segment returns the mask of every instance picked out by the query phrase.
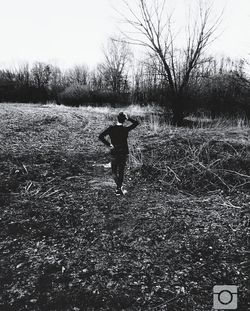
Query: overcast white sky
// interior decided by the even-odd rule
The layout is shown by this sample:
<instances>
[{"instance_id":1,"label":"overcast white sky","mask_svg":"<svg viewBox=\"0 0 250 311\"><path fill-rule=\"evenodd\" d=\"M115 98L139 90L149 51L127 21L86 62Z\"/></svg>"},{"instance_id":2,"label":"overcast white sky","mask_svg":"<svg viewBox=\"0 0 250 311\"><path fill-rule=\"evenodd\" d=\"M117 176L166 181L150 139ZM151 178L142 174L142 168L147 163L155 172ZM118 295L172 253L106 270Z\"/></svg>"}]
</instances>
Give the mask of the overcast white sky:
<instances>
[{"instance_id":1,"label":"overcast white sky","mask_svg":"<svg viewBox=\"0 0 250 311\"><path fill-rule=\"evenodd\" d=\"M23 62L43 61L53 63L65 68L77 64L86 64L92 67L102 60L102 46L110 35L113 35L118 32L118 16L113 7L114 6L119 6L119 0L0 0L0 36L1 40L0 57L0 68L12 66L16 66ZM210 48L213 53L222 54L233 57L244 57L250 60L250 0L214 0L214 8L216 12L220 12L225 5L223 21L221 28L224 32L220 37ZM185 8L187 3L197 3L199 0L168 0L173 2L177 7L177 11L181 13ZM132 3L135 0L127 0Z\"/></svg>"}]
</instances>

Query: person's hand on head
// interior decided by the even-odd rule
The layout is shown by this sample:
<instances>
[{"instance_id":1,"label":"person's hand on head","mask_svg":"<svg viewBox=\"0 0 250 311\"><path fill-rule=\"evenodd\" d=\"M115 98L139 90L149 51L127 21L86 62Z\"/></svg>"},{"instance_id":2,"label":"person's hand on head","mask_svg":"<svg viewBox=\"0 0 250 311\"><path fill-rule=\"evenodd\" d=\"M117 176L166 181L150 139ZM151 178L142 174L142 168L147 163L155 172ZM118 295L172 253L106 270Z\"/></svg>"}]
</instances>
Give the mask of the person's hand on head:
<instances>
[{"instance_id":1,"label":"person's hand on head","mask_svg":"<svg viewBox=\"0 0 250 311\"><path fill-rule=\"evenodd\" d=\"M128 115L125 113L124 112L125 119L128 120Z\"/></svg>"}]
</instances>

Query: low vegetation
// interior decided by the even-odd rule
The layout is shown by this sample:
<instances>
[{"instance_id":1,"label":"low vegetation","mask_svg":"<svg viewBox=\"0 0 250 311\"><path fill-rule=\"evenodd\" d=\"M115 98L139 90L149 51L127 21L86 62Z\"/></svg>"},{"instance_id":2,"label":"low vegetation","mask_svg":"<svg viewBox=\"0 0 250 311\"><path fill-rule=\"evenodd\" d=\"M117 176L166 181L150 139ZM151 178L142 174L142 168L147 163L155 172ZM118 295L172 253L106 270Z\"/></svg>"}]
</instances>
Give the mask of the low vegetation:
<instances>
[{"instance_id":1,"label":"low vegetation","mask_svg":"<svg viewBox=\"0 0 250 311\"><path fill-rule=\"evenodd\" d=\"M239 286L239 310L246 310L250 307L248 286L250 269L249 250L250 163L249 124L246 120L215 119L190 117L186 122L189 127L177 128L161 117L160 111L151 107L130 106L123 110L140 121L140 126L130 134L130 155L126 175L127 195L121 198L114 196L114 184L110 174L108 150L96 139L101 130L115 120L118 109L106 107L83 107L75 108L55 105L27 104L0 104L0 163L1 167L0 192L1 225L0 238L1 261L0 280L0 310L75 310L143 310L204 311L211 310L213 302L213 285L232 284Z\"/></svg>"}]
</instances>

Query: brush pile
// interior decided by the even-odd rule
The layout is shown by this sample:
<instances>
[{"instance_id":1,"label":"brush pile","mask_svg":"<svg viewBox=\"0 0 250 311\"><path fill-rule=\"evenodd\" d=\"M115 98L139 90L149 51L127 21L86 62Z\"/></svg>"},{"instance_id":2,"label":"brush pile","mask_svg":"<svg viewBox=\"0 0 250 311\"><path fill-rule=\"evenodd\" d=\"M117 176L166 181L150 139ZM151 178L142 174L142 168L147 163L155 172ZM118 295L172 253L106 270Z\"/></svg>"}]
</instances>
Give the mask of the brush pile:
<instances>
[{"instance_id":1,"label":"brush pile","mask_svg":"<svg viewBox=\"0 0 250 311\"><path fill-rule=\"evenodd\" d=\"M246 190L250 188L250 145L234 142L228 142L224 140L210 139L207 140L201 137L185 138L178 136L168 140L156 142L156 144L147 148L144 154L144 162L140 169L140 176L154 181L171 190L183 190L192 193L202 193L221 190L230 193L240 190Z\"/></svg>"}]
</instances>

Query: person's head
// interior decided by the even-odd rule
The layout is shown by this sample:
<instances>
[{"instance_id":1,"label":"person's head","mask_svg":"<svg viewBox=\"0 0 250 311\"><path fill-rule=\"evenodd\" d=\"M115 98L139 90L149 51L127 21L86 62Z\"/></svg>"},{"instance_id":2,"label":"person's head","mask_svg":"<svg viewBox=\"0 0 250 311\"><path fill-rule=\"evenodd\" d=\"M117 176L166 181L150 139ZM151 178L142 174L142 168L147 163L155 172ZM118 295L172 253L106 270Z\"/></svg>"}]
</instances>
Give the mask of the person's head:
<instances>
[{"instance_id":1,"label":"person's head","mask_svg":"<svg viewBox=\"0 0 250 311\"><path fill-rule=\"evenodd\" d=\"M122 112L120 112L117 117L119 123L124 123L126 119L126 115Z\"/></svg>"}]
</instances>

